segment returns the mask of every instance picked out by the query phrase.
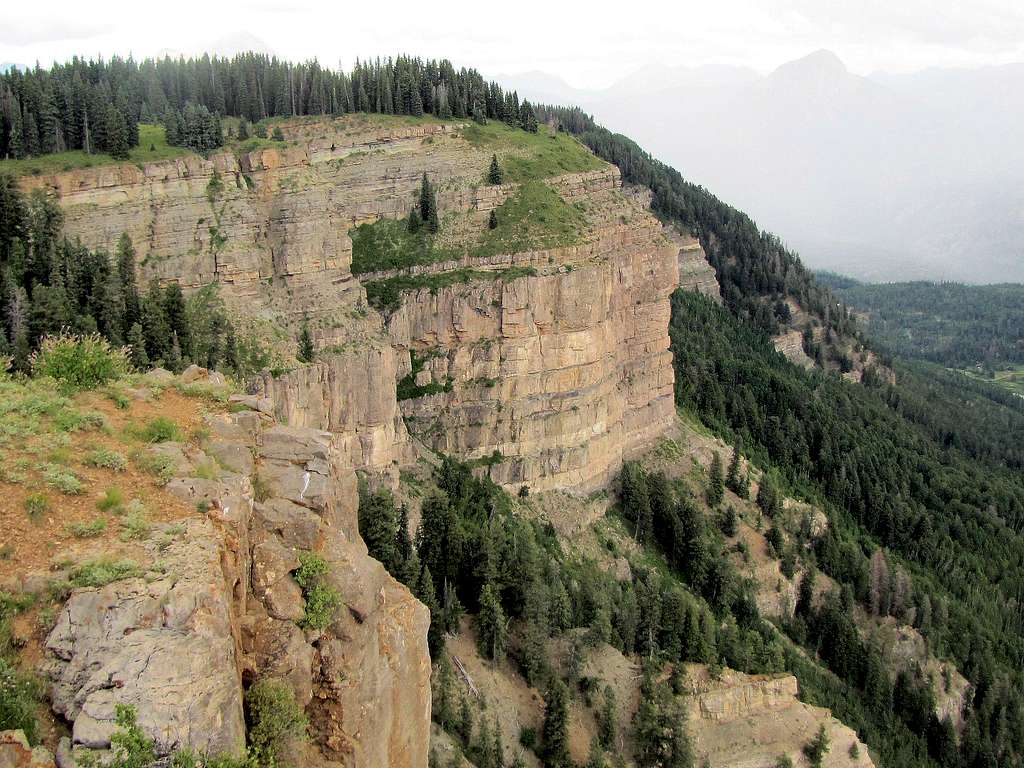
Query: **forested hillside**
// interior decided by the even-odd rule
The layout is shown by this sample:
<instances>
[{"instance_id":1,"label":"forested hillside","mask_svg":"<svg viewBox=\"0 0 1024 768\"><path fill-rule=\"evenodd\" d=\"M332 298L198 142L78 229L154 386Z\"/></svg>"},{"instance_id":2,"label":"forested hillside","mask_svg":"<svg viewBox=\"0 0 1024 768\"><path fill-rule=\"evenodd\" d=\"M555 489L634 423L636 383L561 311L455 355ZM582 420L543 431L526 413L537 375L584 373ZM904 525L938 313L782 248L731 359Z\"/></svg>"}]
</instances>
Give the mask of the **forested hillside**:
<instances>
[{"instance_id":1,"label":"forested hillside","mask_svg":"<svg viewBox=\"0 0 1024 768\"><path fill-rule=\"evenodd\" d=\"M47 69L11 70L0 77L0 158L20 158L74 150L105 153L127 160L129 149L139 144L138 124L164 123L169 143L206 151L222 143L221 117L232 116L253 124L274 116L337 115L354 112L485 119L492 118L537 129L532 107L470 68L456 71L450 62L405 57L357 63L350 73L326 69L315 62L296 64L248 52L231 58L170 59L137 61L113 57L107 61L78 59Z\"/></svg>"},{"instance_id":2,"label":"forested hillside","mask_svg":"<svg viewBox=\"0 0 1024 768\"><path fill-rule=\"evenodd\" d=\"M1024 625L1020 607L1024 574L1024 484L1019 471L1021 456L1016 437L1024 426L1023 409L975 399L967 409L960 384L926 376L912 366L900 367L897 386L874 382L862 387L787 363L764 335L703 298L680 292L674 296L672 328L679 405L694 411L719 434L740 443L790 489L824 503L834 524L814 552L815 565L844 587L843 600L810 617L798 604L798 618L786 631L815 651L862 699L876 743L897 746L892 729L900 722L920 737L932 759L943 765L1018 765L1024 743L1019 662L1024 651ZM957 748L947 726L934 719L911 680L879 681L870 650L857 637L849 615L854 601L877 612L879 583L873 553L884 551L910 575L893 610L918 627L936 653L952 657L974 686ZM905 752L895 764L928 764Z\"/></svg>"},{"instance_id":3,"label":"forested hillside","mask_svg":"<svg viewBox=\"0 0 1024 768\"><path fill-rule=\"evenodd\" d=\"M1017 284L979 285L925 282L874 284L863 283L831 273L818 273L818 280L837 293L854 309L867 315L867 332L874 341L898 356L921 358L950 367L964 368L978 366L988 370L1024 363L1024 286Z\"/></svg>"}]
</instances>

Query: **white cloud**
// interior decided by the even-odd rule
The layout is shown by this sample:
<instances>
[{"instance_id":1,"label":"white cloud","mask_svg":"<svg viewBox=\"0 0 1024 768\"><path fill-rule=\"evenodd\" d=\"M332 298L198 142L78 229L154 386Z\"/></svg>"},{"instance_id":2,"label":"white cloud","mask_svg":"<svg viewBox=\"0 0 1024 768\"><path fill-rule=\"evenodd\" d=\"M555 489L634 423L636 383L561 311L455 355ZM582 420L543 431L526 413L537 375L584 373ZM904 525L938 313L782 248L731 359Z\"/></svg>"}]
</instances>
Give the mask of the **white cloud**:
<instances>
[{"instance_id":1,"label":"white cloud","mask_svg":"<svg viewBox=\"0 0 1024 768\"><path fill-rule=\"evenodd\" d=\"M181 0L155 20L136 3L118 0L90 4L86 15L80 0L47 0L45 14L35 13L27 3L5 8L0 38L0 60L30 63L83 55L153 55L163 50L190 51L203 47L203 42L252 34L281 56L301 59L317 57L323 64L348 66L355 58L402 53L449 57L457 64L477 67L488 75L539 69L558 74L576 86L602 87L634 69L659 60L667 65L740 64L764 71L823 46L836 51L854 71L1000 63L1024 58L1024 4L1011 0L863 0L854 4L844 0L698 0L671 3L636 0L626 4L597 0L589 3L522 0L512 5L487 5L475 0L449 0L443 4L394 0L386 4L340 3L335 0L247 0L211 3L207 0Z\"/></svg>"}]
</instances>

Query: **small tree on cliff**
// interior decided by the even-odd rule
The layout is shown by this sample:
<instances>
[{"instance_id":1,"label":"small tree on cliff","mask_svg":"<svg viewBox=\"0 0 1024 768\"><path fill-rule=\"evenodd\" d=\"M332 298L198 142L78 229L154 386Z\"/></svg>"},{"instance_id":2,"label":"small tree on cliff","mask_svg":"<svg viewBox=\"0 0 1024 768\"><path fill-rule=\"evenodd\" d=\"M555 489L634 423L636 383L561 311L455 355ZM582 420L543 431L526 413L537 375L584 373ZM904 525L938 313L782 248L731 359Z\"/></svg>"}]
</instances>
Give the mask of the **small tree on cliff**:
<instances>
[{"instance_id":1,"label":"small tree on cliff","mask_svg":"<svg viewBox=\"0 0 1024 768\"><path fill-rule=\"evenodd\" d=\"M315 347L308 324L304 322L301 329L298 341L298 351L297 356L300 361L307 363L311 363L315 358Z\"/></svg>"},{"instance_id":2,"label":"small tree on cliff","mask_svg":"<svg viewBox=\"0 0 1024 768\"><path fill-rule=\"evenodd\" d=\"M496 154L492 154L492 158L488 174L488 183L491 185L499 185L503 183L503 173L501 168L497 161Z\"/></svg>"},{"instance_id":3,"label":"small tree on cliff","mask_svg":"<svg viewBox=\"0 0 1024 768\"><path fill-rule=\"evenodd\" d=\"M419 206L421 220L426 223L430 232L437 233L439 226L437 211L436 193L425 172L422 177Z\"/></svg>"}]
</instances>

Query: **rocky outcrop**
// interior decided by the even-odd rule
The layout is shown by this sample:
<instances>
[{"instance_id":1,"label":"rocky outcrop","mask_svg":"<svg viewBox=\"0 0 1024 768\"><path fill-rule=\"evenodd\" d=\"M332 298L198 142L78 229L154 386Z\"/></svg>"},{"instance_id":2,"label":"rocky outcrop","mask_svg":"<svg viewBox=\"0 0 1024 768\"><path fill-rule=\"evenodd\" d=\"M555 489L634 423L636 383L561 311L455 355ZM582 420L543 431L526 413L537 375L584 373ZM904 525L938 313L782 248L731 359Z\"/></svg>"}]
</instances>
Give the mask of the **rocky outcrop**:
<instances>
[{"instance_id":1,"label":"rocky outcrop","mask_svg":"<svg viewBox=\"0 0 1024 768\"><path fill-rule=\"evenodd\" d=\"M803 348L803 335L801 331L795 329L774 336L772 340L776 350L782 354L791 362L804 368L810 369L814 367L814 362L805 352Z\"/></svg>"},{"instance_id":2,"label":"rocky outcrop","mask_svg":"<svg viewBox=\"0 0 1024 768\"><path fill-rule=\"evenodd\" d=\"M6 730L0 732L0 768L55 768L54 755L45 748L40 746L32 748L22 730Z\"/></svg>"},{"instance_id":3,"label":"rocky outcrop","mask_svg":"<svg viewBox=\"0 0 1024 768\"><path fill-rule=\"evenodd\" d=\"M270 677L286 682L311 721L311 739L294 747L294 764L418 768L427 765L430 711L430 665L426 642L429 613L368 554L358 532L358 494L352 463L353 434L277 424L267 414L241 408L234 413L206 416L209 437L202 452L167 442L151 449L173 459L179 476L166 485L169 492L195 506L197 517L155 531L147 542L152 564L140 576L73 591L46 640L53 709L70 721L75 749L109 749L117 704L134 706L139 725L163 756L184 747L206 754L241 754L246 746L242 691L255 680ZM317 553L326 565L322 585L337 598L337 608L318 630L306 625L306 597L295 575L307 553Z\"/></svg>"},{"instance_id":4,"label":"rocky outcrop","mask_svg":"<svg viewBox=\"0 0 1024 768\"><path fill-rule=\"evenodd\" d=\"M721 305L722 301L720 288L714 268L710 264L698 238L682 232L674 226L665 226L666 235L671 242L678 247L679 286L687 290L705 295Z\"/></svg>"},{"instance_id":5,"label":"rocky outcrop","mask_svg":"<svg viewBox=\"0 0 1024 768\"><path fill-rule=\"evenodd\" d=\"M802 747L812 740L823 724L831 746L821 763L825 766L873 768L874 764L866 747L852 730L830 715L829 710L805 704L799 700L797 679L792 676L753 676L726 670L717 678L712 678L706 668L689 664L688 683L690 687L688 726L697 760L714 768L772 768L782 756L788 756L796 766L809 765Z\"/></svg>"},{"instance_id":6,"label":"rocky outcrop","mask_svg":"<svg viewBox=\"0 0 1024 768\"><path fill-rule=\"evenodd\" d=\"M140 726L157 740L158 748L165 753L185 746L213 754L238 754L244 749L245 737L239 667L233 635L230 591L221 571L220 554L212 521L190 521L161 555L165 569L98 588L77 590L64 605L45 643L54 660L50 667L52 707L72 723L74 743L97 749L108 748L115 725L115 704L135 706Z\"/></svg>"}]
</instances>

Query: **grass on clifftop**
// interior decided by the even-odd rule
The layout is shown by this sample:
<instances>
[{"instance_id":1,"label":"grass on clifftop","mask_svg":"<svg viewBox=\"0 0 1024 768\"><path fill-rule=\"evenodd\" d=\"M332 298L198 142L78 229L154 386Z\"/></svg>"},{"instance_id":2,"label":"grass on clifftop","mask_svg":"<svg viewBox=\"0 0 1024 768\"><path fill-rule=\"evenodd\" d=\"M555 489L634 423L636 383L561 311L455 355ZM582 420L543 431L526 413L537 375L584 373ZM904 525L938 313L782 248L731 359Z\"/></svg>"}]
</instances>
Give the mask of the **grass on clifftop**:
<instances>
[{"instance_id":1,"label":"grass on clifftop","mask_svg":"<svg viewBox=\"0 0 1024 768\"><path fill-rule=\"evenodd\" d=\"M480 257L570 245L576 242L586 226L586 220L582 212L574 206L567 203L550 187L540 182L527 182L503 204L496 209L497 227L492 230L486 230L481 242L472 249L470 255Z\"/></svg>"},{"instance_id":2,"label":"grass on clifftop","mask_svg":"<svg viewBox=\"0 0 1024 768\"><path fill-rule=\"evenodd\" d=\"M523 277L536 275L536 270L529 267L514 267L499 271L477 270L467 268L432 274L418 275L402 275L382 280L363 282L369 304L379 311L392 312L400 306L402 292L428 288L433 292L445 287L482 280L511 280Z\"/></svg>"},{"instance_id":3,"label":"grass on clifftop","mask_svg":"<svg viewBox=\"0 0 1024 768\"><path fill-rule=\"evenodd\" d=\"M492 120L485 125L471 124L462 130L462 137L473 146L495 152L499 157L504 173L504 182L524 182L548 178L565 174L597 170L607 165L569 134L556 132L543 125L536 134L510 127L501 122Z\"/></svg>"},{"instance_id":4,"label":"grass on clifftop","mask_svg":"<svg viewBox=\"0 0 1024 768\"><path fill-rule=\"evenodd\" d=\"M468 241L452 242L453 237L465 237L456 233L466 231L453 220L465 213L446 217L438 235L430 235L424 227L415 232L409 232L405 220L384 219L358 226L350 232L353 244L351 271L355 274L425 265L466 256L476 258L570 245L578 240L586 225L586 218L577 208L565 202L553 189L541 182L526 182L502 205L496 209L497 228L488 229L485 221L478 225L478 235Z\"/></svg>"},{"instance_id":5,"label":"grass on clifftop","mask_svg":"<svg viewBox=\"0 0 1024 768\"><path fill-rule=\"evenodd\" d=\"M15 176L32 175L44 175L99 166L132 163L137 165L175 158L189 153L189 149L167 145L163 125L139 124L139 146L131 149L129 160L118 160L106 154L88 154L80 150L69 151L16 160L8 159L0 161L0 173L8 173Z\"/></svg>"}]
</instances>

